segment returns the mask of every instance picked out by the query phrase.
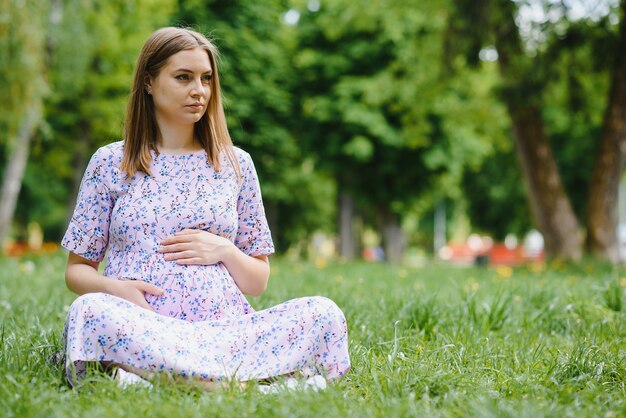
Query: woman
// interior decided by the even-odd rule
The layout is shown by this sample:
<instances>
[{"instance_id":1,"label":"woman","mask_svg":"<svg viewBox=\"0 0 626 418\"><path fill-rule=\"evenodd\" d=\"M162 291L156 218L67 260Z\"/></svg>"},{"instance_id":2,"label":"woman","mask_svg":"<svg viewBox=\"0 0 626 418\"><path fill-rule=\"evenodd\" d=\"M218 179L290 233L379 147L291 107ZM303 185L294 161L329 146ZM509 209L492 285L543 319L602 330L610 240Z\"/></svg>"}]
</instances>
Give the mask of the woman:
<instances>
[{"instance_id":1,"label":"woman","mask_svg":"<svg viewBox=\"0 0 626 418\"><path fill-rule=\"evenodd\" d=\"M71 384L84 375L85 363L98 362L144 376L157 372L215 382L236 379L242 382L303 373L307 377L339 378L349 369L345 318L333 301L320 297L295 299L256 313L243 295L257 296L265 290L270 272L268 256L274 251L254 166L248 154L232 145L223 112L216 61L217 50L203 35L187 29L164 28L153 33L144 46L138 60L126 118L124 140L102 147L93 155L84 175L75 210L61 245L70 251L66 272L67 287L81 296L70 306L64 332L67 374ZM107 259L103 276L97 270L107 251Z\"/></svg>"}]
</instances>

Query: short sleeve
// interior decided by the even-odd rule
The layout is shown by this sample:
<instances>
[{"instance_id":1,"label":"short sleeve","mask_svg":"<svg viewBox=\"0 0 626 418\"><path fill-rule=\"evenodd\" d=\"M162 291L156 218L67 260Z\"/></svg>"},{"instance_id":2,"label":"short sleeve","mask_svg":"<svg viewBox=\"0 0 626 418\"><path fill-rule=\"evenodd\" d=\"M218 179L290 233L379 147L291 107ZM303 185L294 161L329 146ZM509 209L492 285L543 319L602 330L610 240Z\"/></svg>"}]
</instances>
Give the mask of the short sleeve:
<instances>
[{"instance_id":1,"label":"short sleeve","mask_svg":"<svg viewBox=\"0 0 626 418\"><path fill-rule=\"evenodd\" d=\"M242 182L237 202L238 222L238 230L235 239L235 245L244 253L251 256L268 255L274 252L274 247L269 227L265 213L258 179L256 171L250 155L238 149L235 150L239 153L239 161L242 177Z\"/></svg>"},{"instance_id":2,"label":"short sleeve","mask_svg":"<svg viewBox=\"0 0 626 418\"><path fill-rule=\"evenodd\" d=\"M109 187L111 183L109 178L111 171L110 166L112 154L107 148L103 147L94 153L85 171L80 187L75 208L67 230L63 238L61 245L68 250L87 259L97 262L102 261L107 248L110 218L114 202Z\"/></svg>"}]
</instances>

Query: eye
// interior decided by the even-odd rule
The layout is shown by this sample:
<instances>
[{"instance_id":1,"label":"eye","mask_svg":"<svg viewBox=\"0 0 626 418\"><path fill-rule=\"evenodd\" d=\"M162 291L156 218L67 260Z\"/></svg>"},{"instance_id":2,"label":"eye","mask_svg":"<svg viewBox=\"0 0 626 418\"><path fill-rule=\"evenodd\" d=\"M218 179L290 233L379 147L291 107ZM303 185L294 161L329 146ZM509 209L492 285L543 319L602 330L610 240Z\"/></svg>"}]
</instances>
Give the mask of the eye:
<instances>
[{"instance_id":1,"label":"eye","mask_svg":"<svg viewBox=\"0 0 626 418\"><path fill-rule=\"evenodd\" d=\"M176 76L175 75L175 79L183 81L181 80L189 80L189 76L186 74L181 74Z\"/></svg>"},{"instance_id":2,"label":"eye","mask_svg":"<svg viewBox=\"0 0 626 418\"><path fill-rule=\"evenodd\" d=\"M206 83L208 83L210 82L212 78L212 74L206 74L202 76L202 81Z\"/></svg>"}]
</instances>

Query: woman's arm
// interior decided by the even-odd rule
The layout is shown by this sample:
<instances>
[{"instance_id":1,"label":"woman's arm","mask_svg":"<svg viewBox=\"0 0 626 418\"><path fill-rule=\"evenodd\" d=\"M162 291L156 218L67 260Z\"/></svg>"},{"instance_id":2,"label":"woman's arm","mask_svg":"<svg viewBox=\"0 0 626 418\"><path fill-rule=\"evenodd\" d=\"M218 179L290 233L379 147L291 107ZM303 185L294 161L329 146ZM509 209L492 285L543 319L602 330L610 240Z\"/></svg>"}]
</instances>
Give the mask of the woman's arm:
<instances>
[{"instance_id":1,"label":"woman's arm","mask_svg":"<svg viewBox=\"0 0 626 418\"><path fill-rule=\"evenodd\" d=\"M153 310L150 305L146 302L145 293L149 293L158 296L162 294L163 290L153 285L143 281L135 280L113 280L103 276L98 273L98 269L99 263L90 260L71 252L70 251L65 273L65 277L67 286L71 291L80 295L88 293L102 292L123 298L137 305L150 310Z\"/></svg>"},{"instance_id":2,"label":"woman's arm","mask_svg":"<svg viewBox=\"0 0 626 418\"><path fill-rule=\"evenodd\" d=\"M253 257L247 255L240 250L228 239L215 235L203 230L185 229L163 240L159 251L164 254L165 261L175 261L179 264L196 265L208 265L222 262L228 270L240 290L246 295L257 296L263 293L266 288L270 272L270 268L268 256L261 256Z\"/></svg>"},{"instance_id":3,"label":"woman's arm","mask_svg":"<svg viewBox=\"0 0 626 418\"><path fill-rule=\"evenodd\" d=\"M270 265L268 256L262 256L252 257L245 254L233 245L230 254L225 257L222 262L226 267L238 286L244 294L252 296L260 296L266 289L270 273Z\"/></svg>"}]
</instances>

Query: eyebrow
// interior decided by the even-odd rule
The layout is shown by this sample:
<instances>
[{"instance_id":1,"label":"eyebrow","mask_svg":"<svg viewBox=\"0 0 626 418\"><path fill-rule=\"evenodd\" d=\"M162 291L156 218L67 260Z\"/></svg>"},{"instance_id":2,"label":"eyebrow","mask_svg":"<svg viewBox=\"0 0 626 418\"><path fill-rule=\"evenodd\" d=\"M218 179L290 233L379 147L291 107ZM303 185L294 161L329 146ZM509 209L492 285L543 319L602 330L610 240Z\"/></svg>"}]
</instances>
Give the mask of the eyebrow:
<instances>
[{"instance_id":1,"label":"eyebrow","mask_svg":"<svg viewBox=\"0 0 626 418\"><path fill-rule=\"evenodd\" d=\"M182 72L189 73L193 73L193 71L188 69L182 68L178 68L180 69L175 70L175 72ZM207 71L203 72L203 74L212 74L213 72L212 68Z\"/></svg>"}]
</instances>

